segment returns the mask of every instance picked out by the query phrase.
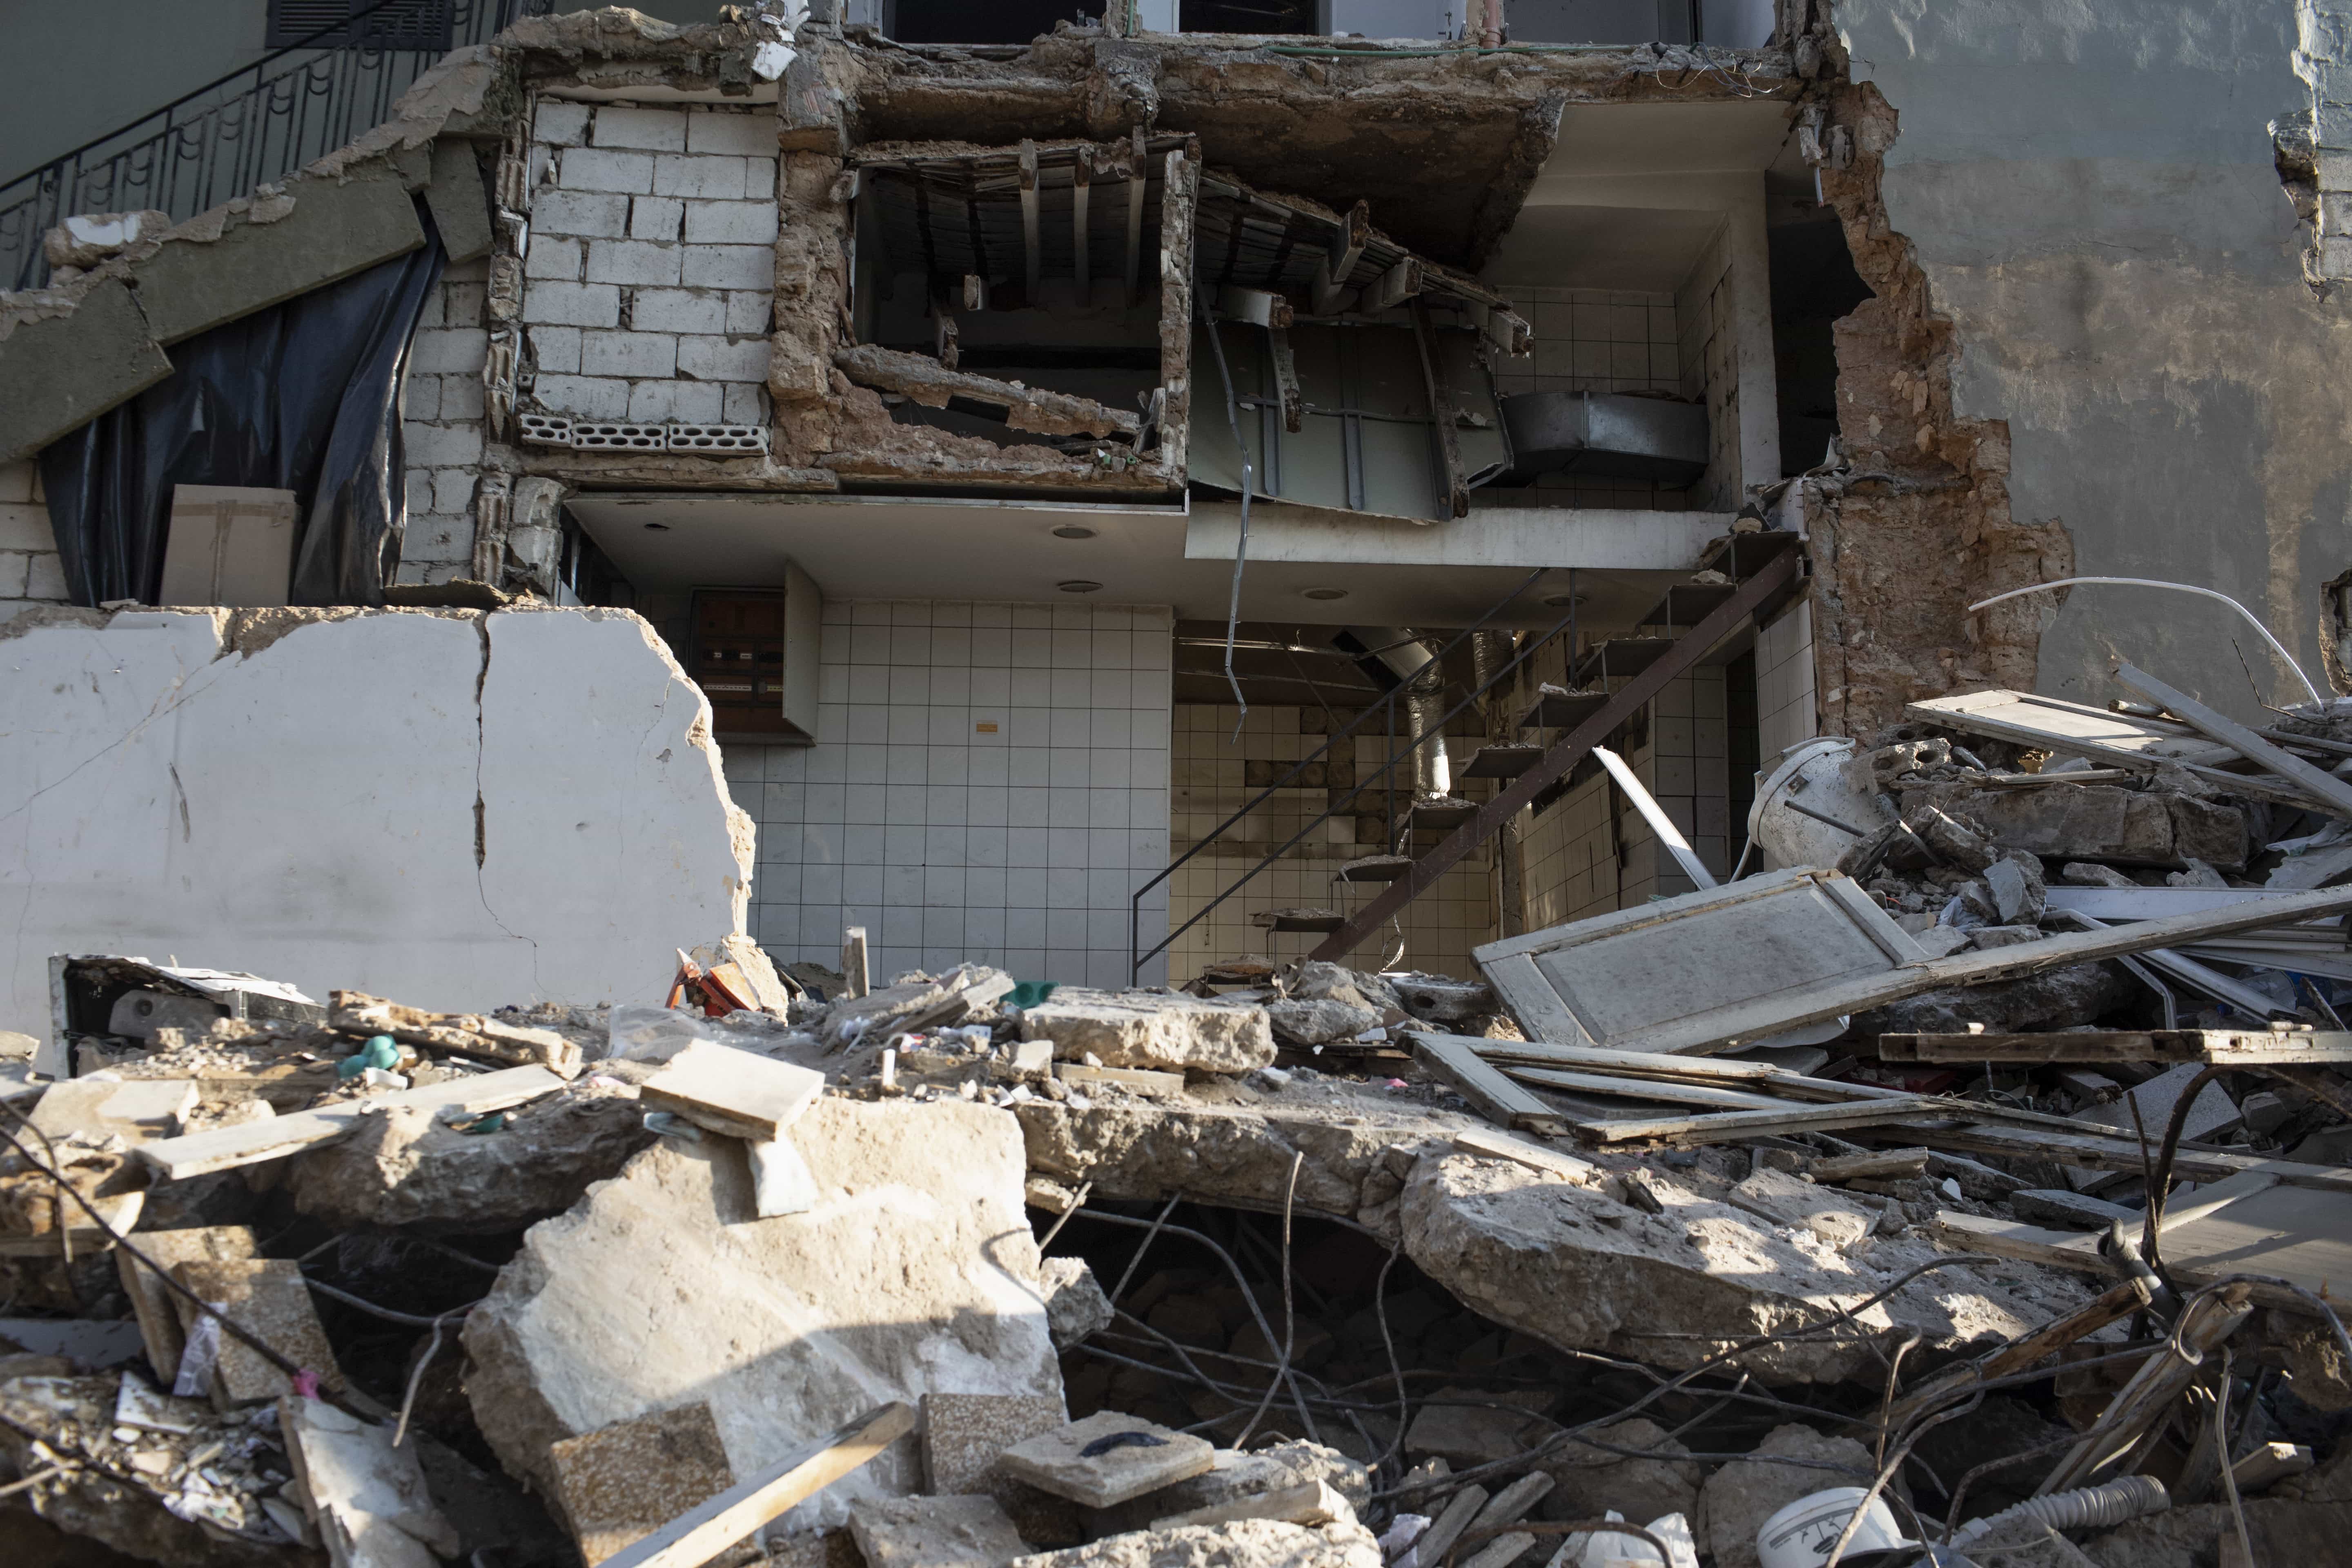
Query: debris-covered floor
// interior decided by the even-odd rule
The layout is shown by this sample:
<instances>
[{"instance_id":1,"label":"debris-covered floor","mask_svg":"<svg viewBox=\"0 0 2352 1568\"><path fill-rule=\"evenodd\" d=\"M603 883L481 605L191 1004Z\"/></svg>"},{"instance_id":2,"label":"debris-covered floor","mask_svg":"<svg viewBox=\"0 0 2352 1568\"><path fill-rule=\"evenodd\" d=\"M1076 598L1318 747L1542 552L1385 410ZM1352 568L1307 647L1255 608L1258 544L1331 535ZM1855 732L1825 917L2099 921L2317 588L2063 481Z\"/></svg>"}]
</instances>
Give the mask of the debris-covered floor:
<instances>
[{"instance_id":1,"label":"debris-covered floor","mask_svg":"<svg viewBox=\"0 0 2352 1568\"><path fill-rule=\"evenodd\" d=\"M2312 759L2352 753L2352 723L2322 708L2288 715L2264 750L2197 734L2185 700L2112 713L1991 692L1921 705L1878 745L1802 748L1759 806L1762 845L1789 868L1481 949L1487 982L1235 959L1180 992L1055 989L980 964L875 982L853 931L840 969L773 964L740 935L680 957L667 1005L535 1006L476 1016L126 958L60 957L52 1040L11 1036L0 1212L8 1302L0 1393L10 1562L428 1564L804 1563L1530 1564L1912 1563L2324 1563L2352 1518L2352 1352L2329 1298L2347 1256L2347 1121L2343 808ZM2080 755L2035 735L2072 723Z\"/></svg>"}]
</instances>

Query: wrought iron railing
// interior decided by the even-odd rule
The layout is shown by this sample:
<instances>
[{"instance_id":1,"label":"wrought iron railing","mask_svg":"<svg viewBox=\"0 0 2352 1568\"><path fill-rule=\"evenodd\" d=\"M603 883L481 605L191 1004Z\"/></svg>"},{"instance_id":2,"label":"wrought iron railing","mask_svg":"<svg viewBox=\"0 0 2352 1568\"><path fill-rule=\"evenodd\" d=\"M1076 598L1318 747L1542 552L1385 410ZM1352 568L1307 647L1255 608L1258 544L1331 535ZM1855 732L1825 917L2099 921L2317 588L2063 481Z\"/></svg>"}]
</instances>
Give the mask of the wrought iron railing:
<instances>
[{"instance_id":1,"label":"wrought iron railing","mask_svg":"<svg viewBox=\"0 0 2352 1568\"><path fill-rule=\"evenodd\" d=\"M1549 628L1528 637L1516 653L1444 712L1441 719L1399 746L1401 708L1423 679L1442 680L1447 658L1526 594L1551 569L1538 568L1438 651L1423 675L1402 680L1332 732L1316 749L1260 791L1130 896L1130 984L1139 984L1143 964L1171 949L1183 934L1335 817L1350 814L1359 798L1376 790L1383 796L1387 816L1386 847L1400 852L1410 836L1410 805L1400 807L1399 773L1406 777L1403 798L1411 799L1412 773L1420 749L1445 732L1447 725L1526 670L1538 651L1567 636L1572 656L1577 637L1577 597L1571 587L1568 612ZM1384 759L1370 774L1254 864L1149 949L1141 942L1144 899L1192 859L1225 841L1227 834L1282 790L1291 787L1339 741L1354 735L1377 715L1383 720Z\"/></svg>"},{"instance_id":2,"label":"wrought iron railing","mask_svg":"<svg viewBox=\"0 0 2352 1568\"><path fill-rule=\"evenodd\" d=\"M282 177L387 120L392 105L446 50L404 47L417 37L418 0L374 0L342 18L0 185L0 281L14 289L38 288L49 276L41 244L45 232L70 215L153 209L182 220ZM447 8L452 47L485 42L521 16L549 14L556 0L425 0Z\"/></svg>"}]
</instances>

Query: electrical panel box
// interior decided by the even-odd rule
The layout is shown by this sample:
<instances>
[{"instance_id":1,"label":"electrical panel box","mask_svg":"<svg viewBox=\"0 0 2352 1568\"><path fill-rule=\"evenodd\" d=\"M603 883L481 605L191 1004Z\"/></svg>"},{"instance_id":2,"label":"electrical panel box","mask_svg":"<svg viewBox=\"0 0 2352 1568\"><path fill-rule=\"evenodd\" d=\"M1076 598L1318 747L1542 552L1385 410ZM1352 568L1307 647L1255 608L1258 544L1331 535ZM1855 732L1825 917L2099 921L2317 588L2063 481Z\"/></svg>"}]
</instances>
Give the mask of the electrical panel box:
<instances>
[{"instance_id":1,"label":"electrical panel box","mask_svg":"<svg viewBox=\"0 0 2352 1568\"><path fill-rule=\"evenodd\" d=\"M721 742L811 745L816 738L822 595L812 578L795 564L788 564L786 584L781 588L696 590L692 600L689 671L712 706L714 736Z\"/></svg>"}]
</instances>

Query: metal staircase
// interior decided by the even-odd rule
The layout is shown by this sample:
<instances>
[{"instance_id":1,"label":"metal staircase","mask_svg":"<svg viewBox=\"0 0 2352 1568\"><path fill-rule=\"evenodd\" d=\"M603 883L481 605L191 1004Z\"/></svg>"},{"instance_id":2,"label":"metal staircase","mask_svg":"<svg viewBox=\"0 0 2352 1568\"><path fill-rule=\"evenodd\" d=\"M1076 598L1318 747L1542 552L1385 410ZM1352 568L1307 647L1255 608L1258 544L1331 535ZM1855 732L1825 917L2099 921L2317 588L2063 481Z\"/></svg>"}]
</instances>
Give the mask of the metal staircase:
<instances>
[{"instance_id":1,"label":"metal staircase","mask_svg":"<svg viewBox=\"0 0 2352 1568\"><path fill-rule=\"evenodd\" d=\"M1801 584L1803 560L1796 534L1766 531L1732 534L1707 555L1692 583L1675 585L1628 635L1576 648L1575 609L1520 649L1423 733L1397 744L1399 710L1414 681L1403 682L1354 717L1133 894L1130 908L1130 979L1189 930L1336 816L1348 815L1366 791L1382 789L1390 803L1389 853L1362 858L1341 868L1334 882L1379 888L1373 898L1352 912L1301 910L1273 921L1271 930L1323 933L1310 958L1335 961L1353 951L1560 779L1738 627L1777 608ZM1323 759L1336 742L1383 718L1390 748L1375 772L1270 851L1149 950L1140 943L1142 900ZM1497 781L1488 800L1417 800L1400 812L1396 777L1401 766L1410 785L1416 753L1459 715L1517 677L1538 652L1565 634L1570 640L1569 689L1544 683L1515 723L1516 732L1538 739L1492 741L1475 751L1454 777ZM1538 570L1445 647L1426 668L1442 669L1446 658L1546 574ZM1445 831L1445 837L1417 855L1405 854L1416 828Z\"/></svg>"},{"instance_id":2,"label":"metal staircase","mask_svg":"<svg viewBox=\"0 0 2352 1568\"><path fill-rule=\"evenodd\" d=\"M0 185L0 287L31 289L47 282L49 268L41 249L43 234L70 215L157 209L180 221L291 174L389 118L393 102L451 48L486 42L522 16L551 13L555 0L357 0L325 26Z\"/></svg>"}]
</instances>

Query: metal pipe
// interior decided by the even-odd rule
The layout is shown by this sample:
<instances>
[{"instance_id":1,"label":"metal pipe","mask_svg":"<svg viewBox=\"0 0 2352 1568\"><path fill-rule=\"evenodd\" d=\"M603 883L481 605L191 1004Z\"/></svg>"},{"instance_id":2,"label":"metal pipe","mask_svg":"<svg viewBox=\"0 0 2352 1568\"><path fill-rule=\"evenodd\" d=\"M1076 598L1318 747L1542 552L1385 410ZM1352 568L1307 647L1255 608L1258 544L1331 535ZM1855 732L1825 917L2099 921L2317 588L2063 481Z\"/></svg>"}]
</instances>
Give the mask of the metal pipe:
<instances>
[{"instance_id":1,"label":"metal pipe","mask_svg":"<svg viewBox=\"0 0 2352 1568\"><path fill-rule=\"evenodd\" d=\"M2314 704L2325 707L2326 700L2279 639L2238 600L2214 590L2200 586L2158 580L2105 576L2092 576L2063 579L2016 589L1969 605L1970 613L2018 596L2085 584L2136 585L2169 589L2211 598L2231 606L2258 632L2305 688Z\"/></svg>"}]
</instances>

